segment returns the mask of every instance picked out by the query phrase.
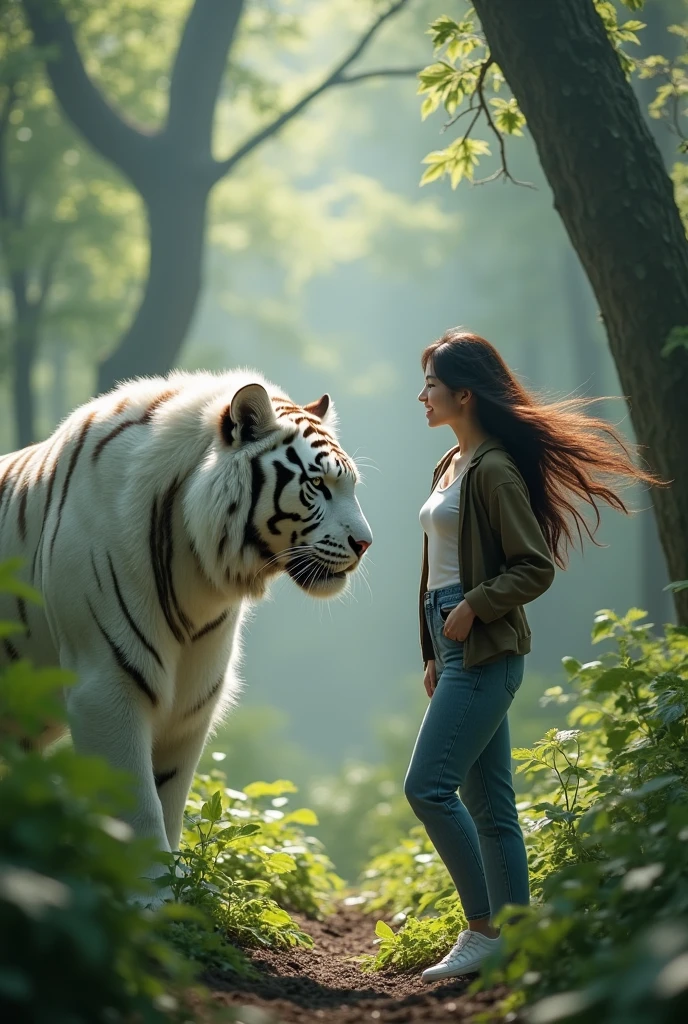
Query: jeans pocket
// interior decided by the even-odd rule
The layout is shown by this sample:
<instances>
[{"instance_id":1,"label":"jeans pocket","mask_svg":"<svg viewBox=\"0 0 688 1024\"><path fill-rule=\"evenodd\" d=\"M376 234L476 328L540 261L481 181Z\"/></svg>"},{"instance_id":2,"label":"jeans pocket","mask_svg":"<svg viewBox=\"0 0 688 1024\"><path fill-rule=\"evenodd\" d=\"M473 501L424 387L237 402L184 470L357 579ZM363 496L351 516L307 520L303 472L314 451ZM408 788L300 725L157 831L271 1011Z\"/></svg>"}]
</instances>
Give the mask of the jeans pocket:
<instances>
[{"instance_id":1,"label":"jeans pocket","mask_svg":"<svg viewBox=\"0 0 688 1024\"><path fill-rule=\"evenodd\" d=\"M439 611L441 619L445 622L450 613L458 605L448 605L446 606L440 607Z\"/></svg>"},{"instance_id":2,"label":"jeans pocket","mask_svg":"<svg viewBox=\"0 0 688 1024\"><path fill-rule=\"evenodd\" d=\"M513 698L520 687L523 680L524 670L524 660L523 656L517 655L506 655L506 671L505 686Z\"/></svg>"}]
</instances>

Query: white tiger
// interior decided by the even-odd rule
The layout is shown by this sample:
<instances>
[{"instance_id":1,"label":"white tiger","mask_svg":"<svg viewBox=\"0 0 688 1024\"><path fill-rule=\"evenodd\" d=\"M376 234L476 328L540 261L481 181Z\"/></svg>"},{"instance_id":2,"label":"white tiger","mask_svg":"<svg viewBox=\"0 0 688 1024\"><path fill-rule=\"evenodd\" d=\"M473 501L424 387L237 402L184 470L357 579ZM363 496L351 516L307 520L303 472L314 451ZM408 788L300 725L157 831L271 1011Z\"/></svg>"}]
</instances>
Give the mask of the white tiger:
<instances>
[{"instance_id":1,"label":"white tiger","mask_svg":"<svg viewBox=\"0 0 688 1024\"><path fill-rule=\"evenodd\" d=\"M340 592L373 538L355 494L357 467L337 442L329 395L301 408L255 371L242 370L223 374L174 372L165 378L134 379L76 409L46 441L0 458L0 561L20 555L25 561L21 575L43 594L42 608L0 594L0 619L19 618L26 631L2 642L0 662L28 656L37 664L59 664L77 673L78 682L66 691L67 716L75 747L134 774L138 801L130 820L136 834L155 837L162 850L178 849L185 803L193 773L210 730L237 697L241 685L235 674L243 609L264 594L268 580L285 571L309 595L326 598Z\"/></svg>"}]
</instances>

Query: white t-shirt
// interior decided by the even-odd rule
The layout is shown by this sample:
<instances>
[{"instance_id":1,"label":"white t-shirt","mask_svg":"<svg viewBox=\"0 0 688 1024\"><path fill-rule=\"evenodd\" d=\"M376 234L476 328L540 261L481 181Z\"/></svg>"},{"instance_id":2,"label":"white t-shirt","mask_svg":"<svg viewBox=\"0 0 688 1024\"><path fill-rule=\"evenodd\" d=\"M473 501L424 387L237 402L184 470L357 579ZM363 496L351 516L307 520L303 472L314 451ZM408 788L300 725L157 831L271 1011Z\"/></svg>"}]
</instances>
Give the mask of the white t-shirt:
<instances>
[{"instance_id":1,"label":"white t-shirt","mask_svg":"<svg viewBox=\"0 0 688 1024\"><path fill-rule=\"evenodd\" d=\"M428 538L428 590L435 590L458 584L460 580L458 556L459 506L461 480L465 467L445 489L438 485L421 508L419 517L421 525Z\"/></svg>"}]
</instances>

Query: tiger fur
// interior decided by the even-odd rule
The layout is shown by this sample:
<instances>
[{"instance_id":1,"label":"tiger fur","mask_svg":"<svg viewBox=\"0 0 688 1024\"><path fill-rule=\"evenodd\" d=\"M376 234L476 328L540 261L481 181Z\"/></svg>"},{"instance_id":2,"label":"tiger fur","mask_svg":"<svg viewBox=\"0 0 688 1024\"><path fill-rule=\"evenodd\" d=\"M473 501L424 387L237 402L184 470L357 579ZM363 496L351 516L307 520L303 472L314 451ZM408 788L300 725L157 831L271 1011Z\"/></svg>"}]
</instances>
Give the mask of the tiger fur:
<instances>
[{"instance_id":1,"label":"tiger fur","mask_svg":"<svg viewBox=\"0 0 688 1024\"><path fill-rule=\"evenodd\" d=\"M134 379L76 409L47 440L0 458L0 561L19 556L24 560L19 575L42 593L42 607L0 593L0 620L17 619L25 628L0 643L0 665L26 656L38 665L60 664L76 673L77 683L65 691L67 718L76 750L104 757L112 766L130 771L136 780L136 806L129 819L136 835L154 836L161 850L178 849L186 797L208 733L237 699L242 684L236 676L242 619L248 607L262 597L270 580L285 572L311 596L327 598L341 591L373 538L354 492L358 477L355 464L338 444L329 396L302 407L256 372L241 370L220 374L175 372L164 378ZM41 745L55 738L56 731L48 731Z\"/></svg>"}]
</instances>

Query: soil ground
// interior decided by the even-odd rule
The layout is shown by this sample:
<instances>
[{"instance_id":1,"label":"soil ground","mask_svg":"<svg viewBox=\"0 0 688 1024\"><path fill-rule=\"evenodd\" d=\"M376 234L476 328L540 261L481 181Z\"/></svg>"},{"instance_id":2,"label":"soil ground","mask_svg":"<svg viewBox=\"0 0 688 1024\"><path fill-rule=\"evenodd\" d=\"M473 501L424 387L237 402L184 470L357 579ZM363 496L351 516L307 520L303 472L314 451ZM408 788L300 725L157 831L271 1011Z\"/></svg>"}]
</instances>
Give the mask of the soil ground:
<instances>
[{"instance_id":1,"label":"soil ground","mask_svg":"<svg viewBox=\"0 0 688 1024\"><path fill-rule=\"evenodd\" d=\"M241 1021L245 1024L352 1024L362 1022L395 1023L471 1021L475 1014L493 1004L503 992L495 991L468 996L466 991L472 978L426 984L420 979L420 971L366 974L349 957L374 952L374 916L366 916L355 908L341 905L335 914L320 922L293 915L314 940L316 947L278 952L262 950L248 954L261 975L258 980L247 981L209 976L204 980L211 992L211 1002L218 1011L217 1020L224 1019L220 1007L232 1008L225 1019Z\"/></svg>"}]
</instances>

